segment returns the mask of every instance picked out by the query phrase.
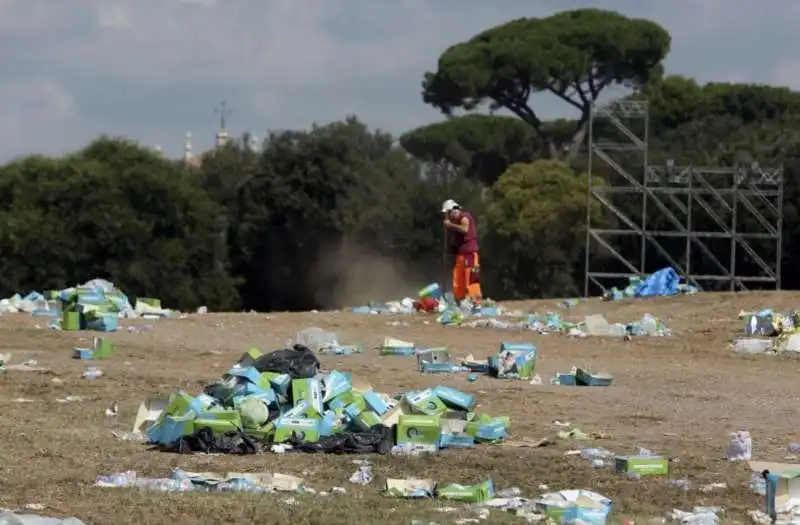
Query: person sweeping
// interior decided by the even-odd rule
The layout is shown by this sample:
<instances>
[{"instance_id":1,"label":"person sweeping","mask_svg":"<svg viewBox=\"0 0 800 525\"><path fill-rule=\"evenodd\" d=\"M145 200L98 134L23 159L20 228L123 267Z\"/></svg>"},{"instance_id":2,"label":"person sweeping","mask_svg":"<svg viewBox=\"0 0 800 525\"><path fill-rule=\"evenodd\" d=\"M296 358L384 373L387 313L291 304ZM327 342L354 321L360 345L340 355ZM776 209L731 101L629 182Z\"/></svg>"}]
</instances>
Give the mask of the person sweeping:
<instances>
[{"instance_id":1,"label":"person sweeping","mask_svg":"<svg viewBox=\"0 0 800 525\"><path fill-rule=\"evenodd\" d=\"M479 250L476 225L473 216L468 212L464 211L456 201L449 199L442 204L442 212L444 216L445 233L450 241L450 246L455 257L452 273L452 292L455 299L459 303L468 297L474 304L479 304L482 298L480 282L480 271Z\"/></svg>"}]
</instances>

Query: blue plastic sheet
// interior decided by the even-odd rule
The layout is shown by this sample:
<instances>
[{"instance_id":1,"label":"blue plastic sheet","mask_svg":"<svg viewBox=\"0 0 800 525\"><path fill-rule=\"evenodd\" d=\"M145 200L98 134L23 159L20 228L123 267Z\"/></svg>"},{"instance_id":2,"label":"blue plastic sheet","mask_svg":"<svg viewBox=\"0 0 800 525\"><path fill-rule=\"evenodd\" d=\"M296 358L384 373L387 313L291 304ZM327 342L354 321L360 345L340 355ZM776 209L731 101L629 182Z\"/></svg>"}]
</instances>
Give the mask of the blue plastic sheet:
<instances>
[{"instance_id":1,"label":"blue plastic sheet","mask_svg":"<svg viewBox=\"0 0 800 525\"><path fill-rule=\"evenodd\" d=\"M645 297L668 296L677 295L679 292L679 286L680 278L675 269L671 267L666 267L654 273L638 284L634 292L634 297Z\"/></svg>"}]
</instances>

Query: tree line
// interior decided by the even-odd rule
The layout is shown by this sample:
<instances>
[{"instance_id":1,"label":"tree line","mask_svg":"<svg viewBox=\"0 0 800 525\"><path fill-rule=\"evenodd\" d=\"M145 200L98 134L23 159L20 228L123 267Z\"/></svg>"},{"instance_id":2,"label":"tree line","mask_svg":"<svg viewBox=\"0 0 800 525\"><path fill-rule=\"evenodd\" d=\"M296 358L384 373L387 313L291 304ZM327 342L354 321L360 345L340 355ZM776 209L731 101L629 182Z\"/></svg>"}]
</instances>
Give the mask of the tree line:
<instances>
[{"instance_id":1,"label":"tree line","mask_svg":"<svg viewBox=\"0 0 800 525\"><path fill-rule=\"evenodd\" d=\"M582 292L587 204L587 138L591 105L608 96L609 87L627 88L626 98L649 100L650 162L705 166L763 165L784 167L786 182L783 211L784 265L799 252L796 199L800 164L800 94L785 88L762 85L715 83L701 85L689 78L665 74L662 65L672 43L668 32L656 23L598 9L580 9L538 19L518 19L487 30L442 52L435 71L423 74L422 99L445 114L443 121L411 130L398 137L368 127L355 116L308 130L272 132L255 151L246 135L203 155L200 166L187 165L122 138L100 137L79 151L57 158L33 155L8 162L0 171L0 295L64 287L95 277L109 278L132 296L159 296L166 305L183 309L204 305L213 309L304 310L387 298L443 278L443 234L439 210L442 200L455 198L478 217L485 293L495 299L577 295ZM543 120L530 100L535 93L551 93L578 115L573 119ZM591 206L592 224L614 227L620 220L603 208ZM615 158L632 173L641 172L641 160L628 152ZM637 243L622 238L612 247L634 257L640 248ZM609 184L612 170L596 170L592 185ZM616 262L600 247L593 255L611 271ZM712 262L705 258L694 262L695 271L710 273ZM764 243L755 250L766 258L775 257L774 246ZM621 206L638 222L637 198ZM798 287L796 276L784 276L784 288ZM614 128L598 125L597 133L611 138ZM720 242L710 248L722 257L728 246ZM489 114L484 109L503 110L508 116ZM747 216L741 228L757 220ZM652 252L652 265L662 264Z\"/></svg>"}]
</instances>

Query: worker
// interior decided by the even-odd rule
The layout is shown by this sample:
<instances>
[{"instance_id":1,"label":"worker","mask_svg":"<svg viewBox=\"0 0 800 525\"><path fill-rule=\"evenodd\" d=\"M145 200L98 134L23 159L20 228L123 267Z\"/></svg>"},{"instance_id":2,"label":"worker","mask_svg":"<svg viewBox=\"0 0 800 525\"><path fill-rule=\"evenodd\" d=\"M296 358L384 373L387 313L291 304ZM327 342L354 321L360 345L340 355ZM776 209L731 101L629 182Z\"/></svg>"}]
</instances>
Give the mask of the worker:
<instances>
[{"instance_id":1,"label":"worker","mask_svg":"<svg viewBox=\"0 0 800 525\"><path fill-rule=\"evenodd\" d=\"M449 199L442 204L442 212L444 216L445 233L449 238L452 251L455 257L452 273L452 293L458 303L467 298L475 304L480 303L482 296L480 282L480 271L479 250L476 225L473 216L468 212L464 211L456 201Z\"/></svg>"}]
</instances>

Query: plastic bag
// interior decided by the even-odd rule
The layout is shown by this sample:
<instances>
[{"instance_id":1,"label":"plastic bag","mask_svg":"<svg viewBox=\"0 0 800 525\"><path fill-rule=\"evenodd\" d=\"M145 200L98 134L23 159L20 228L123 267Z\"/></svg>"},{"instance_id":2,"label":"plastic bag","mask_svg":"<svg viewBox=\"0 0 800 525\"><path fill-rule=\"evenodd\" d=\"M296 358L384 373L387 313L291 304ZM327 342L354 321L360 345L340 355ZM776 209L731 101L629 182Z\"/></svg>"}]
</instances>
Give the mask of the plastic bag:
<instances>
[{"instance_id":1,"label":"plastic bag","mask_svg":"<svg viewBox=\"0 0 800 525\"><path fill-rule=\"evenodd\" d=\"M315 354L306 346L295 344L292 349L277 350L259 357L255 361L253 365L260 373L271 372L290 375L292 379L301 378L312 378L319 372L320 364Z\"/></svg>"},{"instance_id":2,"label":"plastic bag","mask_svg":"<svg viewBox=\"0 0 800 525\"><path fill-rule=\"evenodd\" d=\"M316 442L292 442L293 450L306 452L343 453L372 453L389 454L393 446L393 438L392 429L382 425L375 425L365 432L349 432L322 437Z\"/></svg>"}]
</instances>

